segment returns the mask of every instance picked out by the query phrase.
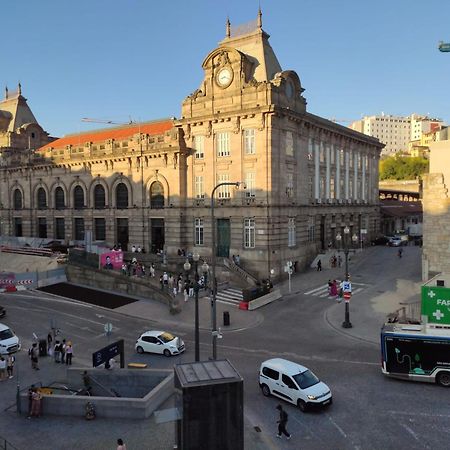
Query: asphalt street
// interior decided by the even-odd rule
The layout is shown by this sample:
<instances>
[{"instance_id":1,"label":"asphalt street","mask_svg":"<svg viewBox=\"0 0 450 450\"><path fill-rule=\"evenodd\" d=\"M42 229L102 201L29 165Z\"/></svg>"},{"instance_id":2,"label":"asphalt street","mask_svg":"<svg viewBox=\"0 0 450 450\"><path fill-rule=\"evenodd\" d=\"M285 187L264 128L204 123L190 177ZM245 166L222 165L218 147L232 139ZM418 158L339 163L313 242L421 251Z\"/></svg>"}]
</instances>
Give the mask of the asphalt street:
<instances>
[{"instance_id":1,"label":"asphalt street","mask_svg":"<svg viewBox=\"0 0 450 450\"><path fill-rule=\"evenodd\" d=\"M344 318L343 305L319 294L321 286L326 285L327 280L338 276L339 269L307 272L293 277L292 293L287 292L287 285L281 286L285 293L282 299L257 311L259 319L248 326L225 332L219 343L219 356L228 358L244 377L245 399L246 449L448 449L449 432L446 427L450 417L447 400L450 391L434 385L398 381L384 377L380 370L380 351L377 339L385 314L398 308L399 303L418 299L420 282L420 248L407 247L400 261L394 248L373 247L351 258L350 265L352 280L362 289L352 298L351 309L352 331L340 328L340 317ZM74 341L74 365L90 366L92 352L109 342L102 329L107 321L113 324L113 335L108 339L125 338L126 361L146 362L152 367L170 367L177 363L193 360L193 331L191 323L173 317L169 330L184 338L187 349L185 354L171 358L155 355L136 355L133 344L141 331L167 328L168 321L160 323L156 314L152 319L125 315L118 310L111 310L74 302L39 292L1 295L0 303L8 308L8 317L2 320L14 327L26 350L33 339L33 334L46 337L52 319L61 330L61 335ZM122 436L128 441L128 449L172 449L173 424L155 425L153 419L146 421L117 421L97 420L89 424L80 418L42 418L40 423L15 416L13 406L17 379L0 382L0 434L19 448L47 449L49 438L53 443L50 448L60 449L83 448L113 449L116 438ZM305 413L286 403L286 409L289 414L288 429L294 437L289 441L275 438L278 399L263 397L258 386L258 369L263 360L276 356L293 360L309 367L332 388L334 403L327 409ZM21 386L33 383L64 380L65 369L43 358L40 372L32 372L25 351L18 353L19 378ZM210 332L203 328L201 332L201 351L204 358L210 354ZM55 425L62 431L63 437L54 432Z\"/></svg>"}]
</instances>

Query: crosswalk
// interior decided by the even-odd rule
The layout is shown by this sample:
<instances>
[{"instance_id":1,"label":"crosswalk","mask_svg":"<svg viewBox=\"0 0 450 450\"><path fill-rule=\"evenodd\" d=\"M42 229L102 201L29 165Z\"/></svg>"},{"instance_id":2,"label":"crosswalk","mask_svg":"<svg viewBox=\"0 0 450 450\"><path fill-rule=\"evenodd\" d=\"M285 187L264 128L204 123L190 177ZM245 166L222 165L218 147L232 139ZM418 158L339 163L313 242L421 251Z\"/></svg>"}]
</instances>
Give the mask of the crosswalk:
<instances>
[{"instance_id":1,"label":"crosswalk","mask_svg":"<svg viewBox=\"0 0 450 450\"><path fill-rule=\"evenodd\" d=\"M303 293L305 295L309 295L318 297L323 298L329 297L328 286L328 284L324 284L320 286L308 291ZM352 282L352 296L359 293L364 290L367 286L367 284L362 283L358 283Z\"/></svg>"},{"instance_id":2,"label":"crosswalk","mask_svg":"<svg viewBox=\"0 0 450 450\"><path fill-rule=\"evenodd\" d=\"M217 302L238 307L243 298L242 291L242 290L231 288L226 289L221 291L218 291L216 295L216 300Z\"/></svg>"}]
</instances>

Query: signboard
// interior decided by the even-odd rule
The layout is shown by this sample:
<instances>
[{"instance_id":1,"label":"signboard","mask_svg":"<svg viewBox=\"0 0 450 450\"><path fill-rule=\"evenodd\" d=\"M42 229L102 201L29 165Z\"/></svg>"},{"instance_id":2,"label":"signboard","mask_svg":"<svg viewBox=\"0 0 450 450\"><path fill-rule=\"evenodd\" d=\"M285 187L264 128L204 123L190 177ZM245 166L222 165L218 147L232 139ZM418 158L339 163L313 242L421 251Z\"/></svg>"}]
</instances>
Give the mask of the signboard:
<instances>
[{"instance_id":1,"label":"signboard","mask_svg":"<svg viewBox=\"0 0 450 450\"><path fill-rule=\"evenodd\" d=\"M450 288L430 286L422 286L422 291L421 314L427 317L428 323L446 325L450 325Z\"/></svg>"},{"instance_id":2,"label":"signboard","mask_svg":"<svg viewBox=\"0 0 450 450\"><path fill-rule=\"evenodd\" d=\"M123 251L110 251L112 252L107 252L100 255L100 268L114 270L120 270L122 266L123 262Z\"/></svg>"},{"instance_id":3,"label":"signboard","mask_svg":"<svg viewBox=\"0 0 450 450\"><path fill-rule=\"evenodd\" d=\"M104 363L109 362L110 359L116 357L114 356L120 355L121 363L121 367L124 368L124 340L122 339L107 346L97 351L92 354L92 359L93 367L97 367Z\"/></svg>"},{"instance_id":4,"label":"signboard","mask_svg":"<svg viewBox=\"0 0 450 450\"><path fill-rule=\"evenodd\" d=\"M351 295L352 289L351 282L349 281L343 281L341 284L342 289L343 293L350 293Z\"/></svg>"}]
</instances>

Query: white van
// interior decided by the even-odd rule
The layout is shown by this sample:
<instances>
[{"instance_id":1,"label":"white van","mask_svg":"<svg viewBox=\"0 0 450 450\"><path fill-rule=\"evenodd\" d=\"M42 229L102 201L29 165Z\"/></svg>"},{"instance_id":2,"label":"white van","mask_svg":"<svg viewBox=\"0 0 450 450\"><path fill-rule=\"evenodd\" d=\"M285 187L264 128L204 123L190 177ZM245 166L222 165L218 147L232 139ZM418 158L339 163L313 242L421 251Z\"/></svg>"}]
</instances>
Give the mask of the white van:
<instances>
[{"instance_id":1,"label":"white van","mask_svg":"<svg viewBox=\"0 0 450 450\"><path fill-rule=\"evenodd\" d=\"M328 386L317 378L310 370L303 366L287 360L279 358L275 358L266 361L261 364L259 376L259 384L262 390L263 395L267 396L274 395L298 406L302 411L306 411L309 406L316 405L330 405L332 402L332 395Z\"/></svg>"},{"instance_id":2,"label":"white van","mask_svg":"<svg viewBox=\"0 0 450 450\"><path fill-rule=\"evenodd\" d=\"M9 327L1 323L0 324L0 354L8 354L16 352L20 349L20 344L19 339Z\"/></svg>"}]
</instances>

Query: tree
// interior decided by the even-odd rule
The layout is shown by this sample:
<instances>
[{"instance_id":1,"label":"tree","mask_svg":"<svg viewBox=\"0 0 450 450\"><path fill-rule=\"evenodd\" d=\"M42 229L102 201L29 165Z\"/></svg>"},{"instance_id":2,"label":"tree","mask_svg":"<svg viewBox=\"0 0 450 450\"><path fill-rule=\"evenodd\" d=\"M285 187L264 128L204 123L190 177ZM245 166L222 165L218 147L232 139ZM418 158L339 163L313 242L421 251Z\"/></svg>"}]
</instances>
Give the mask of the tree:
<instances>
[{"instance_id":1,"label":"tree","mask_svg":"<svg viewBox=\"0 0 450 450\"><path fill-rule=\"evenodd\" d=\"M427 159L420 157L416 157L398 156L387 157L380 160L379 173L380 180L401 180L414 179L420 176L424 173L427 173L429 169L429 162Z\"/></svg>"}]
</instances>

